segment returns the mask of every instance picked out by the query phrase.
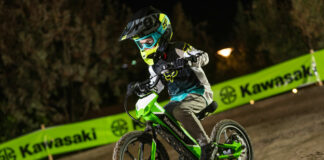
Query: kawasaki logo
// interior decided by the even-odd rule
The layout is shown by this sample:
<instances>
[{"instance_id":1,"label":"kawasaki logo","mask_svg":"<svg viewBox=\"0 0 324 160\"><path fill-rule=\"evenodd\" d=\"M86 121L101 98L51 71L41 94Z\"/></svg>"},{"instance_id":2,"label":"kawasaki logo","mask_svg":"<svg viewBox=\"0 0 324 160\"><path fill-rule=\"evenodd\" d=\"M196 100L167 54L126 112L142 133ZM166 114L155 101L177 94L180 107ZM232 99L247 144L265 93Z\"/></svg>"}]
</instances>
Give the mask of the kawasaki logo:
<instances>
[{"instance_id":1,"label":"kawasaki logo","mask_svg":"<svg viewBox=\"0 0 324 160\"><path fill-rule=\"evenodd\" d=\"M244 97L247 95L249 96L260 93L267 90L272 89L275 87L279 87L284 85L289 84L295 81L301 80L302 78L306 78L309 76L313 76L311 72L310 71L310 67L305 67L307 66L302 65L300 70L295 70L294 72L285 74L282 76L278 76L276 77L263 82L258 83L251 85L249 84L251 83L246 83L245 85L241 85L240 88L241 92L241 96Z\"/></svg>"},{"instance_id":2,"label":"kawasaki logo","mask_svg":"<svg viewBox=\"0 0 324 160\"><path fill-rule=\"evenodd\" d=\"M16 156L17 157L14 150L11 148L8 147L0 149L0 160L16 160Z\"/></svg>"},{"instance_id":3,"label":"kawasaki logo","mask_svg":"<svg viewBox=\"0 0 324 160\"><path fill-rule=\"evenodd\" d=\"M221 100L224 104L228 104L227 105L232 103L235 102L235 101L237 97L236 93L234 92L236 92L234 88L230 86L226 86L224 87L220 90L220 94Z\"/></svg>"},{"instance_id":4,"label":"kawasaki logo","mask_svg":"<svg viewBox=\"0 0 324 160\"><path fill-rule=\"evenodd\" d=\"M120 137L126 133L127 133L128 129L128 126L126 121L122 119L118 119L114 121L113 121L111 125L111 130L112 132L115 136Z\"/></svg>"},{"instance_id":5,"label":"kawasaki logo","mask_svg":"<svg viewBox=\"0 0 324 160\"><path fill-rule=\"evenodd\" d=\"M75 144L88 142L89 141L93 141L97 139L95 130L93 127L92 130L89 132L82 130L81 133L75 134L71 136L59 137L49 141L45 142L41 142L33 144L27 144L20 146L19 147L22 157L25 158L26 156L30 156L36 154L40 152L46 151L47 148L50 149L58 148L68 146Z\"/></svg>"}]
</instances>

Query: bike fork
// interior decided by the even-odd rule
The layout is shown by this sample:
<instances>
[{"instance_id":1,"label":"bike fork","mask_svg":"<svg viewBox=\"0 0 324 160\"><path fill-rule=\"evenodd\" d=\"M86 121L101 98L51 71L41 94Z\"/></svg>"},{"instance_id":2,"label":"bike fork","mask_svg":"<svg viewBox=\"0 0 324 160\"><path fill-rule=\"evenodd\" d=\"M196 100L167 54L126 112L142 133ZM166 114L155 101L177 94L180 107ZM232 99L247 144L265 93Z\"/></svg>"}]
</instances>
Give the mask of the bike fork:
<instances>
[{"instance_id":1,"label":"bike fork","mask_svg":"<svg viewBox=\"0 0 324 160\"><path fill-rule=\"evenodd\" d=\"M147 122L145 132L147 132L151 131L152 133L152 138L151 153L151 160L155 160L156 155L157 139L156 133L154 129L154 127L153 127L151 122Z\"/></svg>"},{"instance_id":2,"label":"bike fork","mask_svg":"<svg viewBox=\"0 0 324 160\"><path fill-rule=\"evenodd\" d=\"M151 157L151 160L155 160L156 147L156 143L154 139L152 141Z\"/></svg>"},{"instance_id":3,"label":"bike fork","mask_svg":"<svg viewBox=\"0 0 324 160\"><path fill-rule=\"evenodd\" d=\"M151 155L151 160L155 160L155 157L156 153L155 155L156 151L156 143L154 139L152 140ZM139 155L139 159L142 160L143 160L144 156L143 154L144 150L144 145L141 145L140 150L141 150Z\"/></svg>"}]
</instances>

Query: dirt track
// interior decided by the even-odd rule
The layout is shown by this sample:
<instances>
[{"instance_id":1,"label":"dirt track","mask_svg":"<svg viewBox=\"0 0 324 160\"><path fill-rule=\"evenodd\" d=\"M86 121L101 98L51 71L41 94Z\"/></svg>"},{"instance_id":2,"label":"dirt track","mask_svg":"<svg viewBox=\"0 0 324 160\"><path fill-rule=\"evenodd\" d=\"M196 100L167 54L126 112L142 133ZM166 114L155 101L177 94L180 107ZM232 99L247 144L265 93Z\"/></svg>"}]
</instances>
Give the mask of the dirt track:
<instances>
[{"instance_id":1,"label":"dirt track","mask_svg":"<svg viewBox=\"0 0 324 160\"><path fill-rule=\"evenodd\" d=\"M208 134L211 132L213 126L221 119L231 119L235 120L241 124L246 128L251 139L254 150L254 155L256 160L324 160L324 87L312 86L313 87L302 88L297 94L287 93L264 100L258 101L253 105L247 105L208 117L202 122ZM61 160L111 160L114 144L104 146L68 157L61 158ZM172 160L176 160L179 155L170 149L169 155Z\"/></svg>"}]
</instances>

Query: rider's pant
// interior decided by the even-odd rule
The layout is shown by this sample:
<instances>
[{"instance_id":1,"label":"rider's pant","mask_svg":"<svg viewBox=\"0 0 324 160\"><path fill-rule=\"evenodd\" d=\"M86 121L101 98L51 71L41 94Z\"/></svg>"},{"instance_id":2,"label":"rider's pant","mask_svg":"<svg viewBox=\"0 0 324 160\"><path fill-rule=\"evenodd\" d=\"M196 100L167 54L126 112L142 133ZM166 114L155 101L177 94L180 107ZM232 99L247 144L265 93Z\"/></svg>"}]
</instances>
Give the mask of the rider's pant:
<instances>
[{"instance_id":1,"label":"rider's pant","mask_svg":"<svg viewBox=\"0 0 324 160\"><path fill-rule=\"evenodd\" d=\"M203 146L208 144L209 142L209 138L206 133L200 121L196 116L195 113L198 113L206 107L206 102L204 98L200 95L194 94L189 94L185 99L179 102L177 101L172 101L168 103L165 107L166 111L172 115L177 120L182 123L182 125L194 139L196 139L200 146Z\"/></svg>"}]
</instances>

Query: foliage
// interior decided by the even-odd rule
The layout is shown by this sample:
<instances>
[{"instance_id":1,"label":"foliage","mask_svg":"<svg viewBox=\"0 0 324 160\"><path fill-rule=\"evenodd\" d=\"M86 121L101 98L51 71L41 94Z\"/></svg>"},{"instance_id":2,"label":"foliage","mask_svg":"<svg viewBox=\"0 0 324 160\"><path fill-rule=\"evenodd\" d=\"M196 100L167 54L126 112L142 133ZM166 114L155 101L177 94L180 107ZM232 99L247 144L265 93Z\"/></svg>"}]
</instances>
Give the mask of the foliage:
<instances>
[{"instance_id":1,"label":"foliage","mask_svg":"<svg viewBox=\"0 0 324 160\"><path fill-rule=\"evenodd\" d=\"M323 48L324 46L324 27L323 29L324 23L324 2L321 0L292 0L292 8L290 12L291 15L293 19L293 24L300 29L304 39L304 41L308 48L311 52L314 50Z\"/></svg>"},{"instance_id":2,"label":"foliage","mask_svg":"<svg viewBox=\"0 0 324 160\"><path fill-rule=\"evenodd\" d=\"M271 65L276 64L281 62L303 54L308 53L312 50L318 50L324 48L324 32L323 25L324 3L320 0L279 0L275 1L271 0L253 0L248 3L245 1L239 1L237 11L234 25L233 25L235 37L226 44L232 44L223 47L233 47L234 51L230 57L226 59L222 58L218 58L214 68L217 68L217 75L221 77L221 80L225 80L249 73L254 72Z\"/></svg>"},{"instance_id":3,"label":"foliage","mask_svg":"<svg viewBox=\"0 0 324 160\"><path fill-rule=\"evenodd\" d=\"M269 65L275 64L299 55L306 53L307 51L306 47L303 42L302 37L297 27L293 25L292 26L293 20L289 13L290 7L291 7L289 1L254 0L251 9L244 9L241 3L240 5L239 3L235 30L237 36L235 43L239 54L246 55L246 61L250 67L249 71L254 71Z\"/></svg>"},{"instance_id":4,"label":"foliage","mask_svg":"<svg viewBox=\"0 0 324 160\"><path fill-rule=\"evenodd\" d=\"M0 2L0 121L0 142L4 141L39 128L42 123L47 126L77 121L86 119L90 111L99 111L117 104L121 104L127 83L147 79L147 66L142 61L135 44L130 41L118 42L119 35L132 15L129 8L113 0L102 0L98 1L86 0L21 0L15 1L5 0ZM234 51L228 60L216 55L216 41L205 31L210 22L204 21L194 25L184 12L181 2L173 7L173 13L168 13L174 32L173 41L184 41L199 49L209 53L210 62L204 69L208 78L212 84L255 71L265 67L317 49L324 48L323 11L323 2L319 0L276 0L254 0L251 7L244 7L239 3L234 28L235 38L228 42L226 47L233 47Z\"/></svg>"},{"instance_id":5,"label":"foliage","mask_svg":"<svg viewBox=\"0 0 324 160\"><path fill-rule=\"evenodd\" d=\"M1 54L0 65L0 102L1 106L0 111L1 127L0 141L25 133L40 127L42 123L47 125L82 120L89 110L99 109L99 106L121 101L121 95L128 81L127 73L121 66L129 61L129 57L134 56L134 49L122 45L117 40L125 22L129 11L123 6L118 6L112 0L100 1L83 0L79 2L58 0L52 1L31 0L27 1L0 1L0 16L2 20L0 35L0 50Z\"/></svg>"},{"instance_id":6,"label":"foliage","mask_svg":"<svg viewBox=\"0 0 324 160\"><path fill-rule=\"evenodd\" d=\"M118 42L119 35L130 18L130 9L112 0L93 1L89 0L74 0L70 1L60 0L51 1L33 0L25 1L0 1L0 17L3 23L0 24L0 50L1 54L0 61L0 112L1 128L0 142L39 128L42 123L48 126L58 124L84 120L90 111L100 110L104 107L116 104L121 104L127 83L136 80L142 80L149 76L144 76L147 71L147 67L142 61L134 44L129 41ZM207 36L201 31L197 32L199 25L192 25L189 21L184 24L179 24L175 20L174 28L177 36L196 43ZM185 23L185 14L175 18ZM179 32L186 27L186 32ZM174 9L179 13L184 11ZM135 66L131 64L138 61Z\"/></svg>"},{"instance_id":7,"label":"foliage","mask_svg":"<svg viewBox=\"0 0 324 160\"><path fill-rule=\"evenodd\" d=\"M174 6L173 11L173 17L171 17L171 22L173 29L174 33L173 40L176 41L183 41L190 44L194 47L200 50L207 52L209 55L209 64L203 69L206 71L212 70L211 74L207 74L207 76L211 83L213 84L222 79L219 76L219 72L215 72L215 67L219 57L216 57L214 53L215 51L215 43L216 43L211 36L211 35L206 32L207 31L208 23L207 21L203 21L196 24L193 24L192 20L186 15L184 11L182 3L178 3Z\"/></svg>"}]
</instances>

